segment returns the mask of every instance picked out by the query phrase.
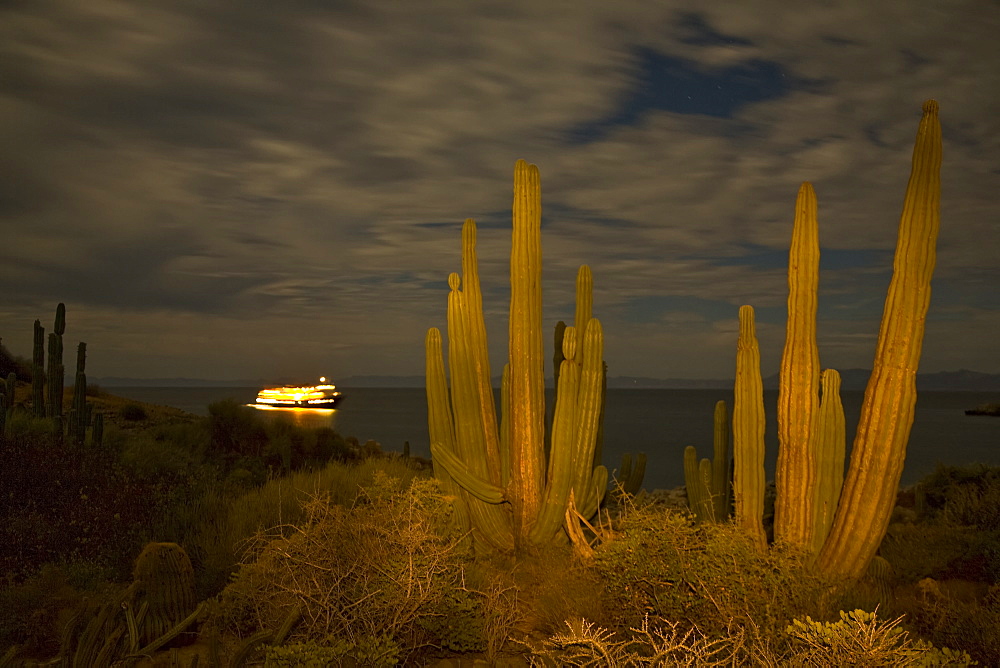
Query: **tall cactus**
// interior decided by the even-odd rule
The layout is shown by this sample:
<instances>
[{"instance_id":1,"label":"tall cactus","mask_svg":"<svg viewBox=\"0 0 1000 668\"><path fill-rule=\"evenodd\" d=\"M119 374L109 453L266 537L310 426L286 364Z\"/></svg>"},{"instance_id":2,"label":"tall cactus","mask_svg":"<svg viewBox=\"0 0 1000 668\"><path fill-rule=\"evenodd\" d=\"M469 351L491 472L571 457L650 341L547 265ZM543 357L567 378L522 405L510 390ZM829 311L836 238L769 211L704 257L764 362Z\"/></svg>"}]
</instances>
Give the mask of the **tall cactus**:
<instances>
[{"instance_id":1,"label":"tall cactus","mask_svg":"<svg viewBox=\"0 0 1000 668\"><path fill-rule=\"evenodd\" d=\"M505 550L548 543L556 538L564 524L571 494L582 514L595 513L607 483L607 469L592 464L602 404L603 336L599 321L591 317L592 285L589 268L583 266L578 274L576 324L563 332L556 405L553 414L548 458L545 452L545 414L541 300L540 182L537 167L520 160L515 166L511 268L511 294L508 356L501 393L502 413L499 425L495 414L475 247L475 221L467 220L463 228L462 276L449 276L448 331L451 390L449 394L445 377L440 331L433 328L426 335L428 420L435 473L460 493L460 514L471 526L475 539L495 549Z\"/></svg>"},{"instance_id":2,"label":"tall cactus","mask_svg":"<svg viewBox=\"0 0 1000 668\"><path fill-rule=\"evenodd\" d=\"M44 368L45 360L45 332L39 320L34 321L34 334L32 364L32 404L34 417L45 417L45 402L44 398L45 376Z\"/></svg>"},{"instance_id":3,"label":"tall cactus","mask_svg":"<svg viewBox=\"0 0 1000 668\"><path fill-rule=\"evenodd\" d=\"M733 417L734 491L736 521L755 542L761 550L766 549L767 539L762 522L766 481L764 468L765 448L765 417L759 347L755 332L754 311L750 305L744 305L739 308L739 334L737 346Z\"/></svg>"},{"instance_id":4,"label":"tall cactus","mask_svg":"<svg viewBox=\"0 0 1000 668\"><path fill-rule=\"evenodd\" d=\"M866 389L849 468L834 522L817 562L825 572L848 577L860 577L875 553L888 525L903 467L916 399L916 375L919 363L931 290L930 285L936 258L936 242L939 228L940 172L942 158L941 131L937 101L928 100L924 105L913 153L911 170L898 231L893 274L887 293L871 376Z\"/></svg>"},{"instance_id":5,"label":"tall cactus","mask_svg":"<svg viewBox=\"0 0 1000 668\"><path fill-rule=\"evenodd\" d=\"M90 421L90 408L86 401L87 385L85 370L86 354L86 343L81 341L78 345L77 360L71 415L69 422L69 432L70 440L81 445L85 439L86 431Z\"/></svg>"},{"instance_id":6,"label":"tall cactus","mask_svg":"<svg viewBox=\"0 0 1000 668\"><path fill-rule=\"evenodd\" d=\"M779 447L775 479L777 494L775 505L774 539L802 546L808 546L812 540L814 516L813 490L816 478L816 459L813 444L818 407L819 356L816 338L816 320L820 251L819 247L816 197L812 184L802 183L797 199L788 267L788 309L785 345L779 375L779 393L777 414Z\"/></svg>"},{"instance_id":7,"label":"tall cactus","mask_svg":"<svg viewBox=\"0 0 1000 668\"><path fill-rule=\"evenodd\" d=\"M57 305L53 332L49 334L48 346L48 370L47 375L49 394L47 410L46 414L59 422L60 430L63 411L63 397L65 378L65 372L63 364L63 336L66 324L65 306L62 302Z\"/></svg>"},{"instance_id":8,"label":"tall cactus","mask_svg":"<svg viewBox=\"0 0 1000 668\"><path fill-rule=\"evenodd\" d=\"M818 245L815 239L815 197L808 183L799 192L789 269L788 331L781 369L778 419L780 440L775 527L776 538L818 551L816 566L832 577L857 578L864 573L886 531L901 474L916 398L915 381L928 309L939 221L941 134L936 101L925 102L913 153L912 168L899 227L892 280L889 285L872 372L865 395L847 476L841 490L840 479L843 469L843 414L839 396L839 377L833 370L824 371L822 403L818 391L818 354L815 348L816 276ZM763 440L763 406L758 401L759 355L750 363L748 325L752 331L752 308L740 308L740 337L737 349L736 407L734 411L737 515L746 507L743 470L745 462L756 459ZM746 515L741 519L756 532L754 516ZM827 534L827 525L833 504L837 507ZM752 406L753 419L741 406Z\"/></svg>"}]
</instances>

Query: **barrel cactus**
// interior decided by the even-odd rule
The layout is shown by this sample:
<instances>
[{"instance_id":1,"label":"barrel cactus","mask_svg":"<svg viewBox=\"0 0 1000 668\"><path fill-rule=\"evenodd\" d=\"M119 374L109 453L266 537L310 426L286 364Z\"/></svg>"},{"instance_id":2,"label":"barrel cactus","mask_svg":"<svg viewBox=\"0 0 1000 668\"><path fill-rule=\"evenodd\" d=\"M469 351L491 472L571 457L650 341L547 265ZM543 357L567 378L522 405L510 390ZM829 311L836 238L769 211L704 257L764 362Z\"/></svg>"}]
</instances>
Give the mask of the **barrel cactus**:
<instances>
[{"instance_id":1,"label":"barrel cactus","mask_svg":"<svg viewBox=\"0 0 1000 668\"><path fill-rule=\"evenodd\" d=\"M147 544L135 561L133 572L133 585L135 592L133 608L139 610L146 607L138 628L140 645L145 645L167 634L190 615L196 608L193 567L188 556L181 546L174 543L151 542Z\"/></svg>"}]
</instances>

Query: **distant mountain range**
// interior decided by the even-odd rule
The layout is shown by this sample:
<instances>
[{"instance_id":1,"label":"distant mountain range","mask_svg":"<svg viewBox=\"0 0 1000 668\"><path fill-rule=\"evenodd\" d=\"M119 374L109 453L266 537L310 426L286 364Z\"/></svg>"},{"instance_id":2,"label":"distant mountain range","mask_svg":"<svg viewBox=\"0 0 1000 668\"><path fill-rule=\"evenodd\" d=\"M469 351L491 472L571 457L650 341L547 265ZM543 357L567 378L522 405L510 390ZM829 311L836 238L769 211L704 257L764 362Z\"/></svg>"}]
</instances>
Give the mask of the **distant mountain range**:
<instances>
[{"instance_id":1,"label":"distant mountain range","mask_svg":"<svg viewBox=\"0 0 1000 668\"><path fill-rule=\"evenodd\" d=\"M937 391L1000 392L1000 375L964 370L918 374L917 382L918 390ZM188 378L148 378L104 377L91 380L104 387L262 387L275 384L295 382L289 379L266 379L212 380ZM732 379L688 379L674 378L662 379L643 377L617 376L608 378L608 387L616 389L732 389L733 383ZM343 388L360 387L424 387L423 375L401 376L358 375L333 380ZM863 369L840 370L843 390L865 390L871 371ZM765 389L777 389L779 377L775 374L763 379ZM499 385L499 377L493 379L495 387Z\"/></svg>"}]
</instances>

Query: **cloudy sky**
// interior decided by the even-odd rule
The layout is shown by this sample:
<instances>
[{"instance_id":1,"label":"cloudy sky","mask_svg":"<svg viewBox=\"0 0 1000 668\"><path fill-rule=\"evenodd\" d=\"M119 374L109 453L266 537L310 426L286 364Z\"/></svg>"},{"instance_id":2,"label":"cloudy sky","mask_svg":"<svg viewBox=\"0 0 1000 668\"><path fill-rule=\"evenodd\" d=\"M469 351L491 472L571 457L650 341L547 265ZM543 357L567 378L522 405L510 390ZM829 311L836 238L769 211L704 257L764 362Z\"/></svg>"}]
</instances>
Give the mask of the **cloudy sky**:
<instances>
[{"instance_id":1,"label":"cloudy sky","mask_svg":"<svg viewBox=\"0 0 1000 668\"><path fill-rule=\"evenodd\" d=\"M0 334L11 352L29 356L34 319L50 327L57 302L68 304L67 347L88 341L92 376L236 378L422 373L425 330L444 326L448 273L459 269L461 221L470 216L480 223L480 265L496 374L505 358L512 171L518 157L537 164L542 174L546 327L571 316L575 269L584 262L594 269L595 313L604 323L610 375L701 378L732 376L739 305L755 305L765 374L775 372L784 337L787 250L798 184L812 180L819 199L822 258L819 332L822 364L837 368L870 367L921 105L929 97L940 101L945 150L938 263L921 370L1000 371L997 334L1000 329L1000 2L986 0L914 2L762 2L533 0L231 3L212 0L14 0L0 6Z\"/></svg>"}]
</instances>

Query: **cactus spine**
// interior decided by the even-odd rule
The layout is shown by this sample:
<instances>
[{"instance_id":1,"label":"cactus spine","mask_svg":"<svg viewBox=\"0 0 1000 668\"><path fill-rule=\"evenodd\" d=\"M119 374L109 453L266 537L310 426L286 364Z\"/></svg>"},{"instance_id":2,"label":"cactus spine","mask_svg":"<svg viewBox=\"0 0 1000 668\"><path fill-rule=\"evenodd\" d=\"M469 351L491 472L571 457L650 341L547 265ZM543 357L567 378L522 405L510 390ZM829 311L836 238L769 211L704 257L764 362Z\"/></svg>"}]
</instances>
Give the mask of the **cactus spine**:
<instances>
[{"instance_id":1,"label":"cactus spine","mask_svg":"<svg viewBox=\"0 0 1000 668\"><path fill-rule=\"evenodd\" d=\"M763 525L764 495L766 483L764 467L764 455L765 413L764 409L759 347L755 332L753 308L747 304L739 308L739 336L737 346L733 417L734 489L736 521L757 544L761 550L766 549L767 540Z\"/></svg>"},{"instance_id":2,"label":"cactus spine","mask_svg":"<svg viewBox=\"0 0 1000 668\"><path fill-rule=\"evenodd\" d=\"M591 317L592 283L589 268L583 266L578 274L576 326L565 328L562 338L562 353L548 459L545 452L544 366L541 313L540 183L537 168L519 160L515 167L511 265L511 293L508 358L501 391L502 414L499 426L495 413L475 249L475 221L467 220L463 228L463 277L451 274L448 307L449 361L451 380L450 402L445 376L440 331L431 328L426 341L428 418L435 472L453 489L457 489L477 541L505 551L524 546L545 544L555 538L564 524L571 492L581 514L596 512L607 482L607 470L592 463L602 407L603 335L599 322Z\"/></svg>"},{"instance_id":3,"label":"cactus spine","mask_svg":"<svg viewBox=\"0 0 1000 668\"><path fill-rule=\"evenodd\" d=\"M848 471L837 512L828 538L819 554L818 565L826 572L847 577L859 577L871 561L887 527L902 470L916 402L915 376L918 368L931 289L930 284L936 258L936 242L939 228L940 172L942 158L941 133L937 102L929 99L924 105L913 153L911 171L898 231L893 274L887 293L871 376L866 389Z\"/></svg>"}]
</instances>

